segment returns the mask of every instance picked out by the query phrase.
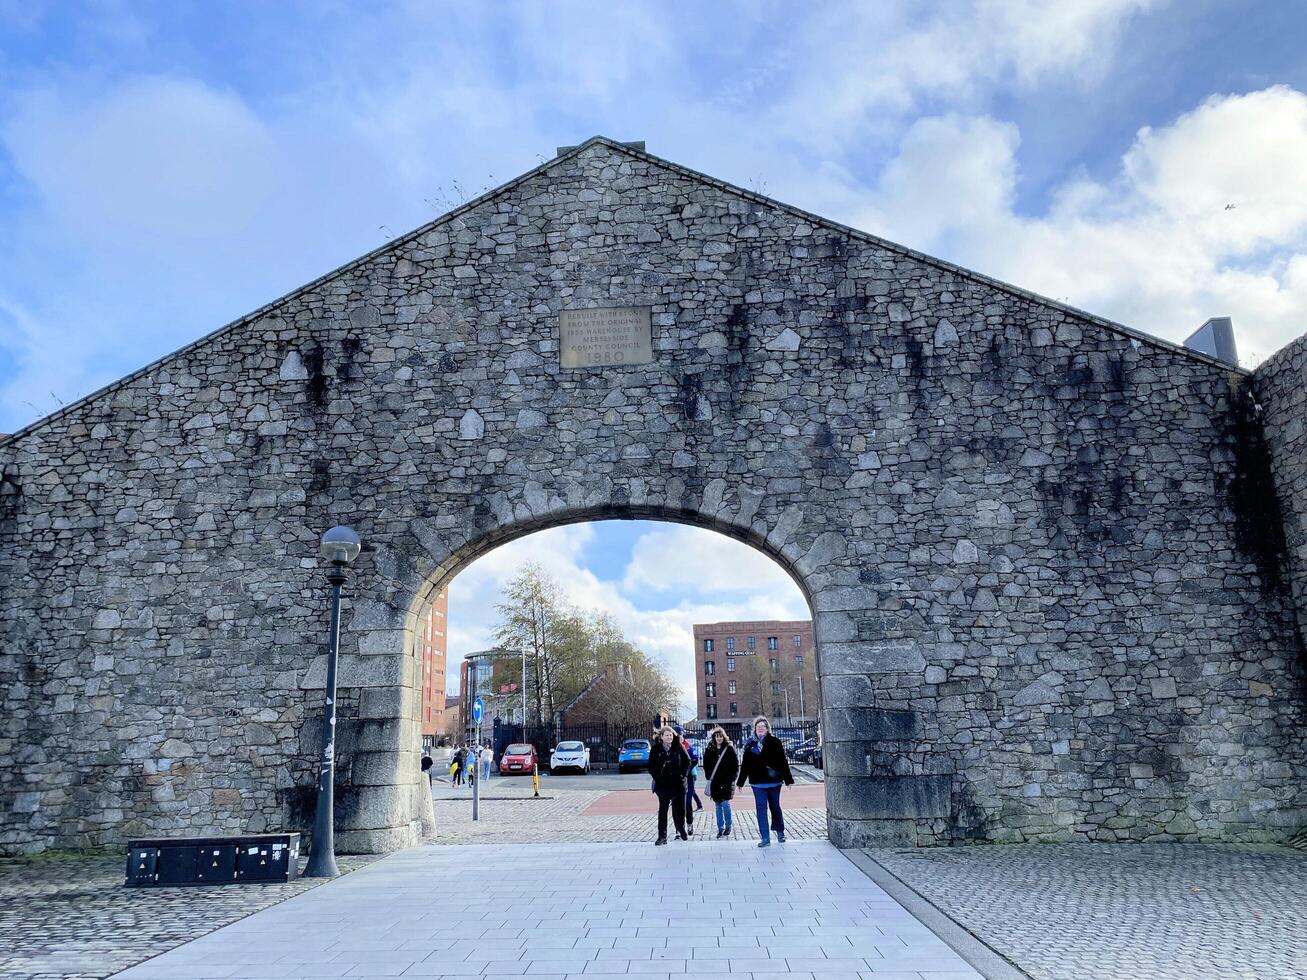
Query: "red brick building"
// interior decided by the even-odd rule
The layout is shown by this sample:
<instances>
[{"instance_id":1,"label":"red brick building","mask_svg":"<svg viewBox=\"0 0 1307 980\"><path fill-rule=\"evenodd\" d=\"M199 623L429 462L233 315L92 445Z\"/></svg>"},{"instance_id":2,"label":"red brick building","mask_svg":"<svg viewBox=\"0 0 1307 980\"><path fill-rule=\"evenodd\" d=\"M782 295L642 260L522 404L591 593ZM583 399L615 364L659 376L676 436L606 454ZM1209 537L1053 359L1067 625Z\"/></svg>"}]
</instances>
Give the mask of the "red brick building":
<instances>
[{"instance_id":1,"label":"red brick building","mask_svg":"<svg viewBox=\"0 0 1307 980\"><path fill-rule=\"evenodd\" d=\"M748 721L759 714L767 715L776 726L817 721L819 708L812 621L799 621L762 621L697 624L693 626L696 670L697 716L700 721Z\"/></svg>"},{"instance_id":2,"label":"red brick building","mask_svg":"<svg viewBox=\"0 0 1307 980\"><path fill-rule=\"evenodd\" d=\"M436 737L444 732L446 658L448 650L447 624L448 616L448 589L443 589L421 614L418 625L417 654L421 667L421 697L420 720L424 745L431 745Z\"/></svg>"}]
</instances>

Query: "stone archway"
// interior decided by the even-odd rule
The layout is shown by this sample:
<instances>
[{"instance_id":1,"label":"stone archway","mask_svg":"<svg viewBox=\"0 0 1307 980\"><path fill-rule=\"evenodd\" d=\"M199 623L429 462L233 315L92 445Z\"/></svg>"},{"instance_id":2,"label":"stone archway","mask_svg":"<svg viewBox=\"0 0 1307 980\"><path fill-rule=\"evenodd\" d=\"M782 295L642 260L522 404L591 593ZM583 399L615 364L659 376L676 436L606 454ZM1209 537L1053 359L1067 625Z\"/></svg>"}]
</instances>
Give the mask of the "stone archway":
<instances>
[{"instance_id":1,"label":"stone archway","mask_svg":"<svg viewBox=\"0 0 1307 980\"><path fill-rule=\"evenodd\" d=\"M638 504L624 506L610 503L600 506L563 507L516 519L510 524L496 526L461 544L443 544L443 549L415 565L412 598L394 628L369 630L368 648L402 651L403 663L414 662L417 617L431 597L443 589L479 557L504 544L546 529L587 522L614 520L644 520L701 527L743 542L775 562L791 579L802 594L813 619L813 595L805 578L806 573L820 583L824 578L813 564L830 550L830 542L805 551L798 534L785 543L760 534L757 522L735 523L732 514L718 512L707 514L687 508L691 502L682 497L675 511L659 504L655 493ZM406 788L416 780L418 759L411 734L404 725L399 730L400 740L390 751L379 750L368 771L379 774L385 771L387 757L393 761L393 783L373 787L355 786L351 789L360 795L359 812L371 811L366 797L406 796ZM417 719L418 691L404 682L377 696L385 703L395 705L397 717ZM342 831L371 833L378 828L345 826ZM818 641L816 648L819 677L822 645ZM391 828L381 831L379 839L391 837ZM420 814L421 802L414 802L415 814Z\"/></svg>"},{"instance_id":2,"label":"stone archway","mask_svg":"<svg viewBox=\"0 0 1307 980\"><path fill-rule=\"evenodd\" d=\"M1217 362L599 138L0 442L0 787L0 849L107 844L133 834L257 830L308 823L325 592L314 556L321 529L348 522L364 537L341 668L342 848L378 851L412 842L416 783L405 781L412 720L411 614L421 592L478 550L529 528L596 515L661 515L742 536L795 571L812 600L821 659L831 832L835 842L1276 837L1307 814L1293 609L1277 578L1283 551L1273 495L1245 411L1248 377Z\"/></svg>"}]
</instances>

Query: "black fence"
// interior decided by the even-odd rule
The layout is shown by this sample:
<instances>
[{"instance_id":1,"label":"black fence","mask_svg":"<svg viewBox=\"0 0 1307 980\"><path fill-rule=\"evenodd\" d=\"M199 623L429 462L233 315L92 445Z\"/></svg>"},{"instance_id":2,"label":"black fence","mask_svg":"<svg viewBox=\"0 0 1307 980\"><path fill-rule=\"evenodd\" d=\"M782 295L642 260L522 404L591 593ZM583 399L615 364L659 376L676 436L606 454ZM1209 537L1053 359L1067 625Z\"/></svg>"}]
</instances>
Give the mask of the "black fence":
<instances>
[{"instance_id":1,"label":"black fence","mask_svg":"<svg viewBox=\"0 0 1307 980\"><path fill-rule=\"evenodd\" d=\"M526 743L534 746L543 767L547 768L552 751L562 741L580 741L590 749L591 768L617 768L618 755L624 742L633 739L652 740L656 734L652 720L616 723L594 722L565 724L523 725L495 720L492 730L492 743L496 759L500 758L508 745ZM683 726L685 736L692 739L706 740L708 734L718 723L733 741L739 744L749 735L748 721L724 721ZM788 753L806 740L817 738L817 723L802 726L775 727L772 731L786 746Z\"/></svg>"}]
</instances>

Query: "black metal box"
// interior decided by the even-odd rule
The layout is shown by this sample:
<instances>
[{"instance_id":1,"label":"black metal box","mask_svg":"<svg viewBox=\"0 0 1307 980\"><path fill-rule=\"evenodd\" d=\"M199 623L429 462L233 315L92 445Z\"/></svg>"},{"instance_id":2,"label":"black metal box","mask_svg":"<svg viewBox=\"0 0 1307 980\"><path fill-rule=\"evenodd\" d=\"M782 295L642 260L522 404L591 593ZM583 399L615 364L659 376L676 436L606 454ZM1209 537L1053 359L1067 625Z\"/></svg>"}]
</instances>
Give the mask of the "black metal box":
<instances>
[{"instance_id":1,"label":"black metal box","mask_svg":"<svg viewBox=\"0 0 1307 980\"><path fill-rule=\"evenodd\" d=\"M158 849L156 882L161 885L193 884L196 880L197 871L198 849L195 845L164 846Z\"/></svg>"},{"instance_id":2,"label":"black metal box","mask_svg":"<svg viewBox=\"0 0 1307 980\"><path fill-rule=\"evenodd\" d=\"M128 885L153 885L157 879L157 871L158 849L153 847L133 846L129 847L128 861L126 875Z\"/></svg>"},{"instance_id":3,"label":"black metal box","mask_svg":"<svg viewBox=\"0 0 1307 980\"><path fill-rule=\"evenodd\" d=\"M220 884L243 882L269 883L290 881L299 877L300 834L286 834L139 840L129 841L126 886L141 887Z\"/></svg>"},{"instance_id":4,"label":"black metal box","mask_svg":"<svg viewBox=\"0 0 1307 980\"><path fill-rule=\"evenodd\" d=\"M287 881L297 876L297 870L291 873L290 864L291 849L288 844L280 841L264 842L255 843L242 842L238 847L236 866L236 875L238 880L247 881Z\"/></svg>"},{"instance_id":5,"label":"black metal box","mask_svg":"<svg viewBox=\"0 0 1307 980\"><path fill-rule=\"evenodd\" d=\"M230 842L207 842L199 846L194 881L206 883L227 883L235 880L235 868L237 844Z\"/></svg>"}]
</instances>

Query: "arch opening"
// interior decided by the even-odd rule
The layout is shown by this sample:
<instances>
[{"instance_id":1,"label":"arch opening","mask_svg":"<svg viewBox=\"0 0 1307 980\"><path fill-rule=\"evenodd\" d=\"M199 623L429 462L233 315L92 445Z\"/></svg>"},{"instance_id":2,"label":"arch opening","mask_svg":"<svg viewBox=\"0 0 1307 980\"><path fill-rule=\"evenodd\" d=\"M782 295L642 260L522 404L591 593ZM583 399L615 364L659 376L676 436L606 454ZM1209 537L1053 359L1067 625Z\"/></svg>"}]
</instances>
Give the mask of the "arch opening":
<instances>
[{"instance_id":1,"label":"arch opening","mask_svg":"<svg viewBox=\"0 0 1307 980\"><path fill-rule=\"evenodd\" d=\"M467 725L466 673L458 667L465 654L497 645L485 607L492 603L486 587L502 588L509 570L548 551L562 557L546 566L587 578L585 590L564 590L566 605L614 622L644 663L655 663L668 672L681 699L660 709L680 723L696 745L719 723L739 746L756 714L767 715L788 749L805 749L803 761L793 761L801 789L792 794L807 836L826 836L825 792L812 750L819 740L821 691L812 591L797 563L804 557L777 550L758 531L709 516L645 506L614 507L610 504L498 524L433 558L422 580L413 583L402 608L402 656L406 666L389 702L400 706L401 735L391 754L398 782L426 750L442 761L435 767L437 839L446 840L446 770L441 742L464 745L474 738ZM576 804L588 803L601 789L614 797L592 814L595 839L615 839L605 806L629 805L630 789L642 788L639 812L649 811L647 786L635 765L621 765L622 743L650 736L656 710L635 698L602 698L596 692L621 682L607 663L589 662L590 677L574 674L542 705L534 656L529 656L523 688L516 656L507 659L484 694L489 705L478 741L492 743L496 773L506 745L513 741L537 744L545 778L556 790L565 784L550 773L548 755L560 741L586 741L593 774ZM434 697L446 691L433 683L429 637L441 596L447 601L445 674L459 698L444 708L441 727L433 724ZM531 542L563 536L585 543L588 554L563 554L552 542L541 548ZM735 811L756 835L752 795L746 787L735 799ZM705 773L699 772L699 797L706 802ZM475 623L468 623L469 603L479 608ZM519 704L522 689L530 690L526 712ZM459 582L475 582L475 595L459 588ZM499 688L512 686L513 698L499 698ZM464 814L455 822L466 831ZM450 713L463 716L450 725Z\"/></svg>"}]
</instances>

